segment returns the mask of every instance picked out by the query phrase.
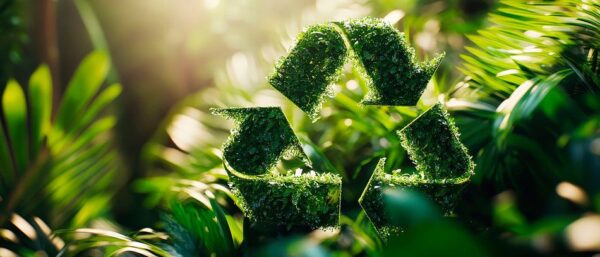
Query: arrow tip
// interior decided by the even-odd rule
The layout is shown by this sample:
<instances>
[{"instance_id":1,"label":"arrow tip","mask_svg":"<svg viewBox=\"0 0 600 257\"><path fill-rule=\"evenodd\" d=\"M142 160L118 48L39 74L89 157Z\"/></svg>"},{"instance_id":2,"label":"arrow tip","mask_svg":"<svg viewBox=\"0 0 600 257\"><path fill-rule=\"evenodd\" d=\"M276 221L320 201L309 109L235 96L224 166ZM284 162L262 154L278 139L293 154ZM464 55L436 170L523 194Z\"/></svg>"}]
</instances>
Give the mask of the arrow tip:
<instances>
[{"instance_id":1,"label":"arrow tip","mask_svg":"<svg viewBox=\"0 0 600 257\"><path fill-rule=\"evenodd\" d=\"M300 157L308 165L310 165L310 161L304 152L297 137L295 135L280 107L254 107L252 108L233 108L211 109L213 114L220 115L226 118L233 119L236 125L227 141L224 145L223 156L233 169L244 174L258 175L267 173L271 171L279 159L283 156L291 156Z\"/></svg>"}]
</instances>

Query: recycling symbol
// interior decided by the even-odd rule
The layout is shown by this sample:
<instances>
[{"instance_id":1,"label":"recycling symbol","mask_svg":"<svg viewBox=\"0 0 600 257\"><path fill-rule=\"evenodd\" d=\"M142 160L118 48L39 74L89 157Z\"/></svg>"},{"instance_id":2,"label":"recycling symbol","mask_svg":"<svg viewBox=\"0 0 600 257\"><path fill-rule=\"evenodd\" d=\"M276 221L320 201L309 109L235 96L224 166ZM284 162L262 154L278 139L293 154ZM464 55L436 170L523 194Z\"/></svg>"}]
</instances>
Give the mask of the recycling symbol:
<instances>
[{"instance_id":1,"label":"recycling symbol","mask_svg":"<svg viewBox=\"0 0 600 257\"><path fill-rule=\"evenodd\" d=\"M415 59L414 50L407 43L402 33L382 20L371 18L364 18L310 26L298 36L296 44L288 55L280 60L269 80L270 84L306 113L315 123L325 97L331 93L331 86L340 75L343 64L349 59L360 70L368 81L368 92L361 102L365 105L415 106L444 55L420 64ZM307 226L312 228L333 227L339 225L342 183L341 176L328 172L320 173L312 172L298 174L290 171L285 175L276 174L273 170L278 160L285 157L296 157L301 159L310 167L310 163L280 107L255 107L213 109L213 113L234 120L235 126L223 147L223 163L229 177L232 189L245 216L252 222L275 226L292 225ZM466 149L460 141L457 129L442 104L438 103L423 113L402 129L397 132L405 149L416 167L417 174L384 173L385 158L379 161L359 200L360 205L380 233L399 229L390 225L383 198L385 188L393 188L419 191L438 204L445 213L450 213L457 196L473 174L474 165Z\"/></svg>"}]
</instances>

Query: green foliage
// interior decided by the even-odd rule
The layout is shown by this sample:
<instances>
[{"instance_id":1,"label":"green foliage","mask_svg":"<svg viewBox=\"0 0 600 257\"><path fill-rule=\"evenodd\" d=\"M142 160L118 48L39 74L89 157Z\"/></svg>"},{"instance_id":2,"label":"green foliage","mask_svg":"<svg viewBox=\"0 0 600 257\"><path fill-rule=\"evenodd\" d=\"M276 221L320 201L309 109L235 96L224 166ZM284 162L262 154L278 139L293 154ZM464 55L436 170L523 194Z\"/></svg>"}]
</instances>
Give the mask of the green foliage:
<instances>
[{"instance_id":1,"label":"green foliage","mask_svg":"<svg viewBox=\"0 0 600 257\"><path fill-rule=\"evenodd\" d=\"M554 189L552 185L563 180L572 180L579 176L572 172L563 171L575 169L568 157L571 153L565 142L558 144L561 136L566 139L573 129L590 118L588 102L583 96L588 93L598 92L597 75L592 72L595 61L593 57L597 47L589 35L596 33L600 28L589 21L595 20L600 9L597 3L565 0L551 3L500 1L498 10L490 15L490 26L469 37L474 43L474 47L466 47L470 54L462 56L464 61L460 68L467 78L456 86L474 94L463 98L469 101L469 105L458 104L451 107L463 134L463 142L478 154L475 180L493 184L499 188L514 187L522 195ZM519 181L525 181L535 188L518 186Z\"/></svg>"},{"instance_id":2,"label":"green foliage","mask_svg":"<svg viewBox=\"0 0 600 257\"><path fill-rule=\"evenodd\" d=\"M466 174L471 175L473 174L474 165L468 152L464 145L460 142L459 133L444 107L438 103L432 107L404 128L398 132L403 146L407 151L409 155L414 162L421 178L430 179L448 179L457 177L461 177Z\"/></svg>"},{"instance_id":3,"label":"green foliage","mask_svg":"<svg viewBox=\"0 0 600 257\"><path fill-rule=\"evenodd\" d=\"M255 178L238 174L263 175L269 171L290 145L300 148L298 142L291 142L293 133L280 109L251 108L239 109L222 109L215 113L236 120L237 126L223 148L225 167L231 165L235 171L229 171L234 194L238 197L241 208L254 223L264 223L270 225L288 225L329 226L338 222L330 215L340 212L326 207L331 200L322 201L335 195L334 202L339 202L342 192L334 187L342 181L329 181L332 177L327 176L321 183L313 176L282 176L270 175ZM402 35L390 25L375 19L368 18L337 24L345 29L343 33L371 80L368 84L371 90L363 102L372 105L415 105L439 64L441 56L424 65L415 64L413 48L408 47ZM289 56L280 62L270 80L271 84L289 98L313 119L320 108L323 95L343 63L345 51L336 52L329 49L344 49L346 42L336 31L342 29L328 24L311 27L299 36L298 43ZM451 122L441 105L436 105L400 132L404 146L415 160L421 179L414 177L401 183L402 187L419 185L428 188L428 180L451 179L460 176L464 181L472 174L473 164L466 150L459 140L457 130ZM380 192L372 192L373 196L368 201L381 200ZM333 190L325 187L323 192L315 190L323 187L322 182L333 185ZM432 144L431 134L441 136L435 140L438 144ZM446 206L454 197L440 199ZM267 213L266 209L277 210L278 215ZM309 93L300 87L309 85ZM274 204L278 202L288 203L291 195L291 204ZM381 163L378 172L383 172Z\"/></svg>"},{"instance_id":4,"label":"green foliage","mask_svg":"<svg viewBox=\"0 0 600 257\"><path fill-rule=\"evenodd\" d=\"M470 256L477 257L494 256L485 248L485 244L475 235L467 231L462 227L447 221L438 221L419 224L409 231L389 239L389 247L384 248L382 252L382 256L387 257L442 256Z\"/></svg>"},{"instance_id":5,"label":"green foliage","mask_svg":"<svg viewBox=\"0 0 600 257\"><path fill-rule=\"evenodd\" d=\"M288 227L295 225L314 228L323 227L336 227L339 223L342 183L340 177L329 173L321 174L303 174L290 176L270 175L255 177L246 176L230 171L231 184L233 193L239 198L238 204L244 213L252 222L269 226Z\"/></svg>"},{"instance_id":6,"label":"green foliage","mask_svg":"<svg viewBox=\"0 0 600 257\"><path fill-rule=\"evenodd\" d=\"M237 123L237 128L234 129L230 137L226 142L223 148L223 158L226 159L230 166L239 172L254 175L260 175L270 172L280 157L286 156L296 156L308 161L299 143L280 108L276 107L260 107L258 108L242 108L214 109L213 113L232 119Z\"/></svg>"},{"instance_id":7,"label":"green foliage","mask_svg":"<svg viewBox=\"0 0 600 257\"><path fill-rule=\"evenodd\" d=\"M215 200L211 198L210 205L211 209L198 207L191 204L186 204L172 203L171 215L164 217L167 234L172 235L169 248L171 253L177 256L207 256L214 254L217 256L234 256L234 243L226 217L221 208Z\"/></svg>"},{"instance_id":8,"label":"green foliage","mask_svg":"<svg viewBox=\"0 0 600 257\"><path fill-rule=\"evenodd\" d=\"M64 231L60 234L69 239L68 245L61 252L58 256L80 256L84 254L91 254L99 250L103 256L120 256L125 253L136 254L143 256L175 256L179 257L198 256L216 256L221 257L236 256L237 243L235 242L231 228L236 228L229 222L230 217L226 215L215 199L210 196L209 206L202 206L189 201L183 203L172 202L169 214L162 215L162 220L164 224L165 233L157 232L148 228L143 229L131 235L110 231L97 229L79 229L72 231Z\"/></svg>"},{"instance_id":9,"label":"green foliage","mask_svg":"<svg viewBox=\"0 0 600 257\"><path fill-rule=\"evenodd\" d=\"M37 217L25 218L17 214L13 214L10 219L0 231L0 255L9 257L14 256L34 256L44 254L47 256L55 256L64 245L64 243L62 239L56 236L49 226L41 219Z\"/></svg>"},{"instance_id":10,"label":"green foliage","mask_svg":"<svg viewBox=\"0 0 600 257\"><path fill-rule=\"evenodd\" d=\"M131 235L126 235L116 232L102 229L82 228L73 231L67 231L63 232L64 236L69 238L69 244L60 251L57 257L66 257L88 255L117 256L121 256L129 253L147 257L153 257L157 256L164 257L174 256L158 244L166 239L166 235L162 233L156 232L150 229L143 229ZM104 251L101 253L93 252L100 249Z\"/></svg>"},{"instance_id":11,"label":"green foliage","mask_svg":"<svg viewBox=\"0 0 600 257\"><path fill-rule=\"evenodd\" d=\"M581 214L598 213L597 176L597 154L591 152L598 135L600 106L597 99L597 3L565 0L550 2L531 2L501 1L489 28L472 37L474 44L464 62L463 71L470 76L450 91L436 91L440 85L433 82L433 96L418 103L418 108L361 106L356 104L374 83L365 67L354 66L333 89L338 93L332 101L323 103L322 121L314 124L285 102L283 108L286 127L293 127L315 169L336 171L344 182L343 192L331 183L316 188L316 181L337 181L338 176L305 174L290 176L295 167L304 163L285 159L269 167L281 171L255 176L223 170L219 146L226 138L229 124L207 115L208 106L255 105L260 103L257 91L265 92L261 86L245 88L233 83L205 90L181 105L165 123L170 145L151 142L145 152L157 165L152 167L153 177L136 184L137 189L154 194L148 198L154 203L191 198L203 204L200 208L188 204L173 208L163 220L168 235L138 233L130 236L116 235L79 239L88 246L109 246L98 254L162 256L191 256L206 255L209 248L214 252L234 252L251 248L236 249L240 241L264 240L260 234L247 234L243 239L234 227L240 222L209 207L216 201L229 213L239 214L231 199L246 213L250 213L247 203L252 203L259 220L276 220L273 216L292 213L298 217L303 214L299 209L310 207L302 212L321 211L322 194L328 189L339 198L344 208L340 217L340 229L330 233L316 231L299 238L280 236L266 240L268 246L258 254L279 256L290 254L349 256L489 256L484 249L491 245L498 255L529 256L551 252L557 255L569 255L569 246L562 243L569 225ZM433 98L440 99L452 113L461 132L461 139L476 156L478 179L469 184L473 165L460 154L467 151L458 142L458 134L441 105L436 105L425 114L415 119L419 109L429 104ZM582 186L589 198L588 204L574 204L558 197L556 184L565 179ZM416 167L409 162L401 143L408 149L421 144L436 149L444 147L457 150L439 160L418 151L408 152ZM384 247L366 217L375 223L379 232L405 230L399 237L391 237ZM352 204L369 178L372 167L382 157L387 157L387 162L379 162L360 201L367 214ZM230 179L235 196L212 199L207 192L230 193L224 184ZM424 138L423 132L438 129L452 136ZM429 205L415 194L431 199L435 206ZM401 141L395 132L404 127L404 137ZM411 193L391 197L389 188L398 193ZM162 239L159 243L147 240L146 236ZM517 190L516 199L505 200ZM227 235L225 223L229 224L231 236ZM310 219L314 222L317 212L311 212ZM443 214L453 214L451 218L439 218ZM272 211L289 207L289 212ZM244 196L241 184L250 193ZM435 167L451 167L446 171ZM434 213L439 205L442 213ZM386 174L399 167L403 169Z\"/></svg>"},{"instance_id":12,"label":"green foliage","mask_svg":"<svg viewBox=\"0 0 600 257\"><path fill-rule=\"evenodd\" d=\"M0 131L0 205L0 227L5 228L8 220L18 213L26 219L38 219L46 221L53 228L83 227L107 212L106 205L116 189L113 178L120 165L119 159L113 148L110 132L115 123L114 117L101 115L101 112L120 94L120 85L116 84L101 90L109 64L104 53L97 52L89 55L76 72L68 87L61 103L52 103L52 82L48 67L42 65L31 76L27 93L15 80L10 80L2 95L2 108L4 119ZM59 106L54 119L51 118L52 106ZM24 250L17 247L15 251Z\"/></svg>"},{"instance_id":13,"label":"green foliage","mask_svg":"<svg viewBox=\"0 0 600 257\"><path fill-rule=\"evenodd\" d=\"M420 64L416 62L414 50L407 43L403 33L400 33L397 29L381 20L370 18L361 18L338 23L345 33L356 57L356 62L361 64L369 78L369 91L366 97L362 100L362 104L373 105L404 105L411 106L416 105L424 90L440 63L444 55L440 55L426 63Z\"/></svg>"},{"instance_id":14,"label":"green foliage","mask_svg":"<svg viewBox=\"0 0 600 257\"><path fill-rule=\"evenodd\" d=\"M285 95L314 120L318 118L318 111L320 110L324 95L332 90L328 87L337 80L343 64L346 58L347 51L342 37L338 32L336 27L332 24L325 24L312 26L298 36L296 45L287 56L280 61L277 65L274 73L270 76L269 81L271 85Z\"/></svg>"}]
</instances>

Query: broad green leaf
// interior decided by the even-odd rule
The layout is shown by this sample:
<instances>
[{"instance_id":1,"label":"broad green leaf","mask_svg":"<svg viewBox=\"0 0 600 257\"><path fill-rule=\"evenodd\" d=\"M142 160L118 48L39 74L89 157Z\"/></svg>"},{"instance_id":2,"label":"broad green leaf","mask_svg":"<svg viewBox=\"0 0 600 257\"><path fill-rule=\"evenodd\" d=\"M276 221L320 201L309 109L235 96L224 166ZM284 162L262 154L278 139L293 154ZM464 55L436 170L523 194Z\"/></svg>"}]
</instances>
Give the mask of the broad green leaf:
<instances>
[{"instance_id":1,"label":"broad green leaf","mask_svg":"<svg viewBox=\"0 0 600 257\"><path fill-rule=\"evenodd\" d=\"M223 210L214 198L209 198L210 204L212 209L215 214L220 230L221 235L226 246L225 249L227 250L226 254L231 255L234 248L233 240L229 225L228 226L228 221L225 214Z\"/></svg>"},{"instance_id":2,"label":"broad green leaf","mask_svg":"<svg viewBox=\"0 0 600 257\"><path fill-rule=\"evenodd\" d=\"M27 122L27 107L25 95L20 85L14 80L9 80L2 97L2 102L8 133L14 156L17 165L16 165L18 172L23 173L27 168L29 159L28 150L29 141L27 131L28 131Z\"/></svg>"},{"instance_id":3,"label":"broad green leaf","mask_svg":"<svg viewBox=\"0 0 600 257\"><path fill-rule=\"evenodd\" d=\"M109 60L105 52L93 52L84 59L76 71L67 88L61 104L58 110L55 124L56 128L62 132L69 131L76 123L80 118L89 103L96 94L105 79L109 69Z\"/></svg>"},{"instance_id":4,"label":"broad green leaf","mask_svg":"<svg viewBox=\"0 0 600 257\"><path fill-rule=\"evenodd\" d=\"M31 150L32 156L36 156L44 140L44 138L50 130L50 122L52 107L52 81L50 71L47 65L42 65L32 75L29 82L29 99L31 110L30 109L31 131Z\"/></svg>"},{"instance_id":5,"label":"broad green leaf","mask_svg":"<svg viewBox=\"0 0 600 257\"><path fill-rule=\"evenodd\" d=\"M1 195L6 198L6 192L4 191L11 189L13 186L16 175L16 171L12 160L12 154L10 150L9 136L4 129L3 126L0 126L0 189Z\"/></svg>"},{"instance_id":6,"label":"broad green leaf","mask_svg":"<svg viewBox=\"0 0 600 257\"><path fill-rule=\"evenodd\" d=\"M96 119L98 115L105 107L116 99L121 93L122 89L120 84L112 84L112 85L103 90L94 100L86 110L81 118L73 129L73 131L78 132L83 129L90 125L94 119Z\"/></svg>"}]
</instances>

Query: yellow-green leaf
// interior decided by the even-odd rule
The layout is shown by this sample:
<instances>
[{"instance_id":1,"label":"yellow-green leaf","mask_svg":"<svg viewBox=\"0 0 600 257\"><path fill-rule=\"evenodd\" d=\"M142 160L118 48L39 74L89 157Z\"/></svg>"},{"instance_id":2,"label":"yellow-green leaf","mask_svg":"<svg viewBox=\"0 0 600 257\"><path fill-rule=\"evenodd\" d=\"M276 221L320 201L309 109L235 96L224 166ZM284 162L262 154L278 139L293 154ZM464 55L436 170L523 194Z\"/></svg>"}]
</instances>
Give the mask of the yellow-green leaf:
<instances>
[{"instance_id":1,"label":"yellow-green leaf","mask_svg":"<svg viewBox=\"0 0 600 257\"><path fill-rule=\"evenodd\" d=\"M39 151L45 137L49 131L50 127L50 121L52 106L52 83L50 71L47 65L42 65L32 75L29 82L29 89L31 124L31 150L32 156L36 156Z\"/></svg>"},{"instance_id":2,"label":"yellow-green leaf","mask_svg":"<svg viewBox=\"0 0 600 257\"><path fill-rule=\"evenodd\" d=\"M86 107L97 92L105 79L110 67L108 56L103 52L93 52L84 59L71 80L65 93L64 98L58 112L55 125L56 129L64 133L72 128L75 122L83 113Z\"/></svg>"},{"instance_id":3,"label":"yellow-green leaf","mask_svg":"<svg viewBox=\"0 0 600 257\"><path fill-rule=\"evenodd\" d=\"M9 141L12 148L17 169L18 172L24 172L27 167L28 159L28 143L29 145L27 134L28 129L27 126L27 107L24 92L16 80L10 80L7 85L3 94L2 101Z\"/></svg>"}]
</instances>

